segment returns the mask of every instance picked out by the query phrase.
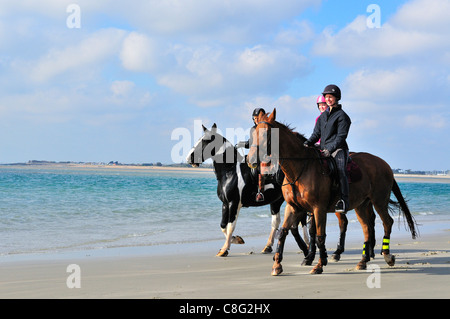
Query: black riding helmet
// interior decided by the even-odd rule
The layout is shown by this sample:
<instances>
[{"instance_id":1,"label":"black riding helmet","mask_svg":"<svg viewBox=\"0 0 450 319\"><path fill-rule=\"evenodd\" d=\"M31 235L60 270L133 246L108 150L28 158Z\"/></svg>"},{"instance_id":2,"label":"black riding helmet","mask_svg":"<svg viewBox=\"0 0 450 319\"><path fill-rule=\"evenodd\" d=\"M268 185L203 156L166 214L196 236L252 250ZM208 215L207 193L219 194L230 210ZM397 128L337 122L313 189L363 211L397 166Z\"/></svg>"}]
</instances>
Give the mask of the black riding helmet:
<instances>
[{"instance_id":1,"label":"black riding helmet","mask_svg":"<svg viewBox=\"0 0 450 319\"><path fill-rule=\"evenodd\" d=\"M338 101L341 99L341 91L339 87L333 84L329 84L331 85L327 85L322 93L323 97L324 96L327 94L331 94L335 96Z\"/></svg>"},{"instance_id":2,"label":"black riding helmet","mask_svg":"<svg viewBox=\"0 0 450 319\"><path fill-rule=\"evenodd\" d=\"M264 114L266 113L264 109L262 108L255 108L252 114L252 118L259 115L260 111L261 112Z\"/></svg>"}]
</instances>

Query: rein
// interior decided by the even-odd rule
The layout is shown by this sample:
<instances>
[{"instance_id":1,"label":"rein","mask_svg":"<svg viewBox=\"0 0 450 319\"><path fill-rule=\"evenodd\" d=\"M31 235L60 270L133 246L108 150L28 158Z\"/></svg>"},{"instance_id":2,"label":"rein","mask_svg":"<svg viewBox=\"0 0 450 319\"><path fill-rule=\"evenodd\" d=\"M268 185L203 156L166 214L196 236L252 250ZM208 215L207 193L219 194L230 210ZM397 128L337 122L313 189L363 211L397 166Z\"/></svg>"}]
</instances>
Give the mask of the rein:
<instances>
[{"instance_id":1,"label":"rein","mask_svg":"<svg viewBox=\"0 0 450 319\"><path fill-rule=\"evenodd\" d=\"M285 160L296 160L300 161L307 160L320 160L321 158L310 157L306 158L305 158L285 157L281 158L282 157L278 158L278 161ZM298 175L293 182L289 182L289 181L286 174L285 173L285 177L287 181L287 183L281 186L291 185L292 186L299 180L305 169L305 167L308 165L303 165L302 169ZM281 167L281 162L280 165Z\"/></svg>"},{"instance_id":2,"label":"rein","mask_svg":"<svg viewBox=\"0 0 450 319\"><path fill-rule=\"evenodd\" d=\"M318 160L322 160L322 158L320 155L320 151L315 148L311 148L316 152L317 156L318 157L276 157L268 156L267 155L268 159L273 159L272 158L276 160L281 164L280 162L283 160L294 160L299 161ZM305 169L306 165L304 165L301 171L298 176L297 176L293 182L289 182L289 181L286 175L285 177L288 183L285 184L281 186L285 186L290 185L292 186L297 182L303 173ZM260 121L262 122L258 122L258 125L262 123L267 125L272 128L275 126L271 123L266 121ZM258 145L254 144L253 144L249 147L258 147ZM325 175L325 172L323 170L322 175Z\"/></svg>"}]
</instances>

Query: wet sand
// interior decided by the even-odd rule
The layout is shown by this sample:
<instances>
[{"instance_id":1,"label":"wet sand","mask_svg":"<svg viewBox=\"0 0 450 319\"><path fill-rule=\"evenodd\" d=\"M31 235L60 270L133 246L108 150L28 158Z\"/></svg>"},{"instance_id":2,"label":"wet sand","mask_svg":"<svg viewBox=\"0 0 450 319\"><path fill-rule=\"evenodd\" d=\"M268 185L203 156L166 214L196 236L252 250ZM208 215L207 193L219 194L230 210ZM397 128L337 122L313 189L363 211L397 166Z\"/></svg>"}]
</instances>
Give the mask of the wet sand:
<instances>
[{"instance_id":1,"label":"wet sand","mask_svg":"<svg viewBox=\"0 0 450 319\"><path fill-rule=\"evenodd\" d=\"M126 248L116 255L100 256L94 251L71 256L55 256L25 260L3 258L0 262L0 298L128 298L165 299L268 299L327 298L410 298L431 299L450 298L450 229L433 236L427 235L414 240L407 238L397 238L393 233L390 250L396 257L396 265L389 267L379 253L381 249L377 244L375 259L371 263L371 269L359 272L354 269L361 257L361 245L350 241L340 262L329 261L322 275L310 275L311 266L299 266L303 256L294 245L292 239L287 241L283 264L284 272L278 277L271 276L272 256L258 253L265 239L253 238L244 245L234 245L227 258L216 257L214 244L187 244L165 248L142 247L136 252L126 252ZM79 272L67 267L74 264L78 266ZM79 283L80 287L68 288Z\"/></svg>"}]
</instances>

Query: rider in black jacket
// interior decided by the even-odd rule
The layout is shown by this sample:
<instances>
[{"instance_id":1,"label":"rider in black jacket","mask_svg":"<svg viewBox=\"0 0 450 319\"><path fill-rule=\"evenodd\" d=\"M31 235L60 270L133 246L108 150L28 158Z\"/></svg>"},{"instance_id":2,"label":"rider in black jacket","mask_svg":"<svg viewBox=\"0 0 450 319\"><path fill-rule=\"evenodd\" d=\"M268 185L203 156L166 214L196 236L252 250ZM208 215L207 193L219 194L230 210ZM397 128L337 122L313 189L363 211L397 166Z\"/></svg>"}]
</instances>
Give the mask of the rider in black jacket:
<instances>
[{"instance_id":1,"label":"rider in black jacket","mask_svg":"<svg viewBox=\"0 0 450 319\"><path fill-rule=\"evenodd\" d=\"M311 137L303 144L308 147L313 146L320 138L320 147L322 154L326 157L333 156L336 162L339 175L340 188L341 192L341 198L336 205L336 212L341 213L345 213L349 208L348 196L349 190L348 182L346 174L346 167L348 159L349 149L346 140L351 123L349 116L342 110L342 106L337 103L341 98L341 90L335 85L327 85L322 93L330 109L323 112L317 121Z\"/></svg>"},{"instance_id":2,"label":"rider in black jacket","mask_svg":"<svg viewBox=\"0 0 450 319\"><path fill-rule=\"evenodd\" d=\"M262 108L255 108L252 114L252 117L254 125L251 129L250 132L250 139L246 141L239 142L236 146L236 148L240 148L243 147L247 149L249 149L253 142L252 143L253 132L256 128L258 124L257 119L260 113L264 114L266 113L264 109ZM263 194L264 188L265 178L263 174L261 174L261 171L257 172L255 171L259 169L252 169L252 174L258 174L258 190L256 196L256 202L261 202L265 199Z\"/></svg>"}]
</instances>

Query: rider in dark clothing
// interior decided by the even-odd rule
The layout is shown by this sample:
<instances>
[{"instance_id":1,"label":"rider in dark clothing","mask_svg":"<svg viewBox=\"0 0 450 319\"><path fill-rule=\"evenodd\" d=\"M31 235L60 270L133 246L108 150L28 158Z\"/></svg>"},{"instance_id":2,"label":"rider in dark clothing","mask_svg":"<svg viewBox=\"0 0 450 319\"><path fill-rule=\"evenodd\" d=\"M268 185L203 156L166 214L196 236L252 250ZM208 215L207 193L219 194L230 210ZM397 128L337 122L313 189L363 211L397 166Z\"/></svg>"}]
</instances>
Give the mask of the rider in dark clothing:
<instances>
[{"instance_id":1,"label":"rider in dark clothing","mask_svg":"<svg viewBox=\"0 0 450 319\"><path fill-rule=\"evenodd\" d=\"M329 85L324 88L323 94L330 109L323 112L318 119L311 137L303 144L308 147L313 146L320 138L320 147L322 154L326 157L333 156L336 162L339 175L339 181L341 193L341 198L336 205L336 212L341 213L345 213L349 208L349 203L348 199L349 189L346 173L346 167L348 159L349 149L346 140L351 123L349 116L342 110L342 106L336 103L341 99L341 90L335 85Z\"/></svg>"},{"instance_id":2,"label":"rider in dark clothing","mask_svg":"<svg viewBox=\"0 0 450 319\"><path fill-rule=\"evenodd\" d=\"M266 113L264 109L262 108L255 108L252 114L252 118L254 125L250 130L250 139L246 141L240 142L237 145L237 147L243 147L247 149L249 149L252 141L252 138L253 132L256 128L258 124L256 121L259 114L260 113L264 114Z\"/></svg>"},{"instance_id":3,"label":"rider in dark clothing","mask_svg":"<svg viewBox=\"0 0 450 319\"><path fill-rule=\"evenodd\" d=\"M255 108L252 114L252 117L254 125L251 129L250 132L250 139L246 141L239 142L236 146L238 148L243 147L247 149L249 149L252 143L252 140L253 132L256 128L258 124L257 122L257 118L260 113L264 114L266 113L264 109L262 108ZM263 192L264 186L264 175L259 172L258 175L258 191L256 195L256 202L260 202L264 200ZM252 168L252 173L256 174L256 173L255 171L254 173Z\"/></svg>"}]
</instances>

